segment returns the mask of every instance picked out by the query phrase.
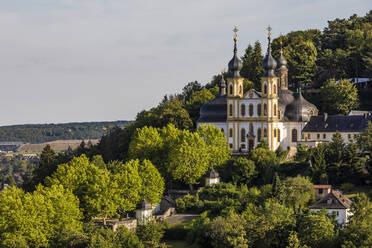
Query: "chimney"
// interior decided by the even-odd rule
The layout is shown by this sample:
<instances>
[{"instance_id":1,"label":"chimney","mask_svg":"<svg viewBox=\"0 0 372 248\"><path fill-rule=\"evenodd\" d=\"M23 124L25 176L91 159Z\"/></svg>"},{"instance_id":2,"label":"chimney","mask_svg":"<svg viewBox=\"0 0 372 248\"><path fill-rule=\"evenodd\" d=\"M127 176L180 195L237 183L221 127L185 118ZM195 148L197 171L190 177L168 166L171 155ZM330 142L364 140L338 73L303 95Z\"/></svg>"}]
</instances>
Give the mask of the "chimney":
<instances>
[{"instance_id":1,"label":"chimney","mask_svg":"<svg viewBox=\"0 0 372 248\"><path fill-rule=\"evenodd\" d=\"M328 114L326 113L324 113L323 118L326 123L328 116Z\"/></svg>"}]
</instances>

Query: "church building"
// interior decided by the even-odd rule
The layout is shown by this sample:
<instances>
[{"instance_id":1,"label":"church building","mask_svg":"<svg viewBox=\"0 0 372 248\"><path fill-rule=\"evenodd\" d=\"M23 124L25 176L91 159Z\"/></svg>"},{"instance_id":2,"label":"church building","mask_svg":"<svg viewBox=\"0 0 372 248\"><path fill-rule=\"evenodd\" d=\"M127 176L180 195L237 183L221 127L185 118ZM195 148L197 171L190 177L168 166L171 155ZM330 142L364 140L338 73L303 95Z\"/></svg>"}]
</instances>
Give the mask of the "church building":
<instances>
[{"instance_id":1,"label":"church building","mask_svg":"<svg viewBox=\"0 0 372 248\"><path fill-rule=\"evenodd\" d=\"M291 147L296 147L301 139L302 131L311 118L318 115L318 110L316 106L305 100L300 91L294 92L288 89L288 75L287 62L281 49L279 59L274 59L272 55L270 27L269 26L268 45L267 52L263 61L264 73L261 79L261 92L252 89L244 93L243 86L243 78L240 74L242 63L237 54L237 29L235 28L233 57L228 64L228 77L226 81L221 77L219 84L220 90L219 95L210 102L203 105L200 110L200 117L197 123L198 125L207 124L211 124L221 129L224 133L230 147L234 153L242 153L247 152L253 149L263 140L267 142L271 150L275 150L280 146L284 149Z\"/></svg>"}]
</instances>

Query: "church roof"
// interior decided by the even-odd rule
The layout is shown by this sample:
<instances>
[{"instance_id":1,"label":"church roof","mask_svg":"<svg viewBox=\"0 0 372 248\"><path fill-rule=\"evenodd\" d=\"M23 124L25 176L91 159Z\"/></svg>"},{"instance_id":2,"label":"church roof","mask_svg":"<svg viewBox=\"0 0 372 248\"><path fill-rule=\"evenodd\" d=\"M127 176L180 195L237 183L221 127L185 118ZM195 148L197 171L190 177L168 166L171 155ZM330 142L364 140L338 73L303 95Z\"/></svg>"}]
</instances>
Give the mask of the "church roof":
<instances>
[{"instance_id":1,"label":"church roof","mask_svg":"<svg viewBox=\"0 0 372 248\"><path fill-rule=\"evenodd\" d=\"M310 120L311 114L311 112L317 111L317 108L312 104L305 99L303 97L301 93L297 93L292 93L294 100L285 107L284 115L284 119L290 121L302 122L306 122Z\"/></svg>"},{"instance_id":2,"label":"church roof","mask_svg":"<svg viewBox=\"0 0 372 248\"><path fill-rule=\"evenodd\" d=\"M320 116L312 116L309 121L304 128L302 132L360 132L367 127L368 121L372 121L372 115L349 115L345 116L331 115L330 116L326 115Z\"/></svg>"},{"instance_id":3,"label":"church roof","mask_svg":"<svg viewBox=\"0 0 372 248\"><path fill-rule=\"evenodd\" d=\"M331 190L331 193L328 194L310 207L310 209L350 209L352 202L352 201L343 195L340 191L336 190Z\"/></svg>"},{"instance_id":4,"label":"church roof","mask_svg":"<svg viewBox=\"0 0 372 248\"><path fill-rule=\"evenodd\" d=\"M226 95L222 95L224 96L217 96L216 98L209 102L203 105L200 110L200 116L198 120L198 122L226 122L227 118L227 102Z\"/></svg>"}]
</instances>

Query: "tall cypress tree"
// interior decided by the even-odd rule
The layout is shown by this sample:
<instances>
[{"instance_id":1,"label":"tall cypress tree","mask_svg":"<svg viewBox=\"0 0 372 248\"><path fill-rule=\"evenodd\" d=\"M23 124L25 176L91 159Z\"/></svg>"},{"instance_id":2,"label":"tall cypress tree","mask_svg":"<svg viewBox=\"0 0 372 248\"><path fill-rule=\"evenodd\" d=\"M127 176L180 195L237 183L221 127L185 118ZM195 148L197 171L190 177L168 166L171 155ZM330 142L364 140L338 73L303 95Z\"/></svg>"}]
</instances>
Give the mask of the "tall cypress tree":
<instances>
[{"instance_id":1,"label":"tall cypress tree","mask_svg":"<svg viewBox=\"0 0 372 248\"><path fill-rule=\"evenodd\" d=\"M262 77L263 73L263 68L262 63L263 59L261 45L259 41L256 41L253 48L250 44L249 44L242 59L243 63L243 67L240 73L243 77L253 82L254 84L254 88L257 90L261 90L260 78Z\"/></svg>"}]
</instances>

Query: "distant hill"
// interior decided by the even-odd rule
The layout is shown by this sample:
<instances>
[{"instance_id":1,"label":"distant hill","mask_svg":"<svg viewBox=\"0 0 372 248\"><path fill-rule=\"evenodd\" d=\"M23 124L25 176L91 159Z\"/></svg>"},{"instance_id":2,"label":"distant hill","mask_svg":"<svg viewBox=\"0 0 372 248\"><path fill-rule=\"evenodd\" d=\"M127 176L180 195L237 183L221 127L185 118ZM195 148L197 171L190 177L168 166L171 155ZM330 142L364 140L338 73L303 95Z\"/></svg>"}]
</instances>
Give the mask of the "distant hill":
<instances>
[{"instance_id":1,"label":"distant hill","mask_svg":"<svg viewBox=\"0 0 372 248\"><path fill-rule=\"evenodd\" d=\"M133 121L114 121L112 122L88 122L74 123L52 124L28 124L22 125L0 126L0 142L12 142L37 143L41 143L59 140L77 140L100 139L108 127L118 126L122 128Z\"/></svg>"}]
</instances>

